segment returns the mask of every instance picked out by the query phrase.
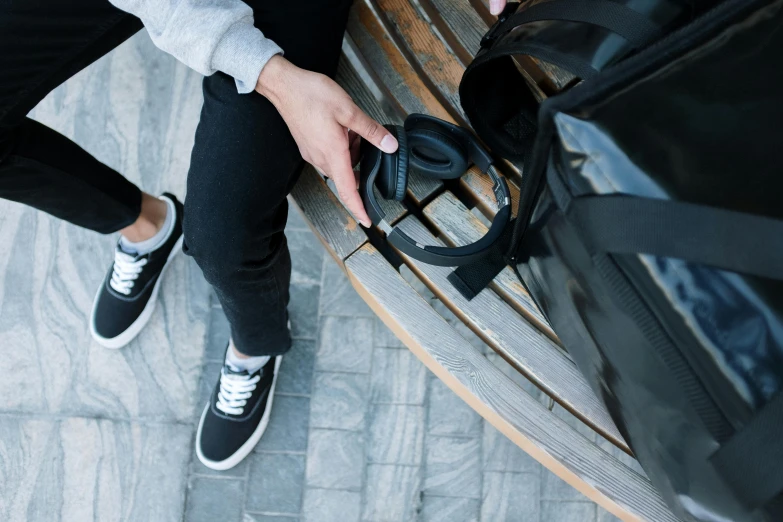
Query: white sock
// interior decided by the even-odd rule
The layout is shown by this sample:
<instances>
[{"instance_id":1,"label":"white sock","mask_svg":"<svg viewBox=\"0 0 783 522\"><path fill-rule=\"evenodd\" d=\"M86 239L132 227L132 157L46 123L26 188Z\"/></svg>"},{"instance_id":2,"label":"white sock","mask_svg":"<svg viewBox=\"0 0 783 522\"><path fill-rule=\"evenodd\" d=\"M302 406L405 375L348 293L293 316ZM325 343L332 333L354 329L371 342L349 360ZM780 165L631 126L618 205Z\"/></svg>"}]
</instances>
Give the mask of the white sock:
<instances>
[{"instance_id":1,"label":"white sock","mask_svg":"<svg viewBox=\"0 0 783 522\"><path fill-rule=\"evenodd\" d=\"M143 255L148 253L162 246L168 239L173 230L176 218L176 209L173 202L167 198L158 198L167 203L167 211L164 223L159 231L152 237L139 242L133 242L121 235L120 238L120 245L122 250L130 254Z\"/></svg>"},{"instance_id":2,"label":"white sock","mask_svg":"<svg viewBox=\"0 0 783 522\"><path fill-rule=\"evenodd\" d=\"M228 347L225 360L230 366L239 371L246 370L250 375L265 365L270 360L270 356L258 356L245 358L241 358L236 355L233 339L231 340Z\"/></svg>"}]
</instances>

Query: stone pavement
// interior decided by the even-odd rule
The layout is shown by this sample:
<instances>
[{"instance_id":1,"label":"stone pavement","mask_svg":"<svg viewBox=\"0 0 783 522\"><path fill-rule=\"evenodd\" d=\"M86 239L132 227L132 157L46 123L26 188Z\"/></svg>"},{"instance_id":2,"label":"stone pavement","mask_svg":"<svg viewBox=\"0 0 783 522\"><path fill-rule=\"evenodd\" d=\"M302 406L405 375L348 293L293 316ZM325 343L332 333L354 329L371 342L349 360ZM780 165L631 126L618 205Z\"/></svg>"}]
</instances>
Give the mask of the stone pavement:
<instances>
[{"instance_id":1,"label":"stone pavement","mask_svg":"<svg viewBox=\"0 0 783 522\"><path fill-rule=\"evenodd\" d=\"M0 373L0 521L221 521L266 522L441 521L606 522L614 519L547 471L491 427L440 382L377 320L296 214L292 213L287 231L294 264L291 311L295 344L283 362L270 428L251 457L229 472L214 472L200 465L192 452L196 421L218 374L229 333L225 317L194 262L181 256L167 274L158 308L146 330L129 346L113 352L93 343L86 328L94 292L108 267L115 238L98 236L15 204L0 203ZM199 77L154 48L144 32L52 93L31 115L63 133L152 193L170 190L182 196L200 101ZM493 362L512 372L503 360L488 352ZM471 342L482 343L464 328Z\"/></svg>"}]
</instances>

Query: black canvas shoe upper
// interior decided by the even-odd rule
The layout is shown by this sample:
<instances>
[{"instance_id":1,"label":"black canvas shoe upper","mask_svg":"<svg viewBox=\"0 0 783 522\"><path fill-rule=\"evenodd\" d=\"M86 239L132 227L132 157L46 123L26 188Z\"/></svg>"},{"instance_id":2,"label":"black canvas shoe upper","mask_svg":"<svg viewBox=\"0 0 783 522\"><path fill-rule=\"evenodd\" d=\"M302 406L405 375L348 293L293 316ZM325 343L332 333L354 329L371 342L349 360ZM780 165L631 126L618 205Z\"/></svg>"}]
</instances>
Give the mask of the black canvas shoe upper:
<instances>
[{"instance_id":1,"label":"black canvas shoe upper","mask_svg":"<svg viewBox=\"0 0 783 522\"><path fill-rule=\"evenodd\" d=\"M143 255L138 255L124 252L118 242L115 253L115 260L103 282L97 297L93 314L93 330L100 336L106 339L114 338L126 331L141 314L152 296L154 288L173 249L182 235L182 224L183 206L172 194L166 193L162 195L174 203L176 214L172 231L164 244L153 251Z\"/></svg>"},{"instance_id":2,"label":"black canvas shoe upper","mask_svg":"<svg viewBox=\"0 0 783 522\"><path fill-rule=\"evenodd\" d=\"M220 378L213 392L206 412L203 417L198 443L201 454L210 461L219 462L231 457L253 434L261 422L270 396L275 372L276 357L272 357L264 366L255 372L237 371L226 364L222 367Z\"/></svg>"}]
</instances>

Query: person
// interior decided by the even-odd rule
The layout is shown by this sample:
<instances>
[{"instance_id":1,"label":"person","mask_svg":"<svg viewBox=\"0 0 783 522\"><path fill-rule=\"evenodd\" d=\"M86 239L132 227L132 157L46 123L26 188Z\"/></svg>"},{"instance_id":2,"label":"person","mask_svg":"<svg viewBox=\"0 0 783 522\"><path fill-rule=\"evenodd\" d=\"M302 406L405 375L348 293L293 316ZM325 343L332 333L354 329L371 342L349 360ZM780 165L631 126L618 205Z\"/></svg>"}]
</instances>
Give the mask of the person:
<instances>
[{"instance_id":1,"label":"person","mask_svg":"<svg viewBox=\"0 0 783 522\"><path fill-rule=\"evenodd\" d=\"M164 271L180 249L194 258L217 294L232 328L222 371L198 425L196 451L203 465L221 471L237 465L259 441L269 420L277 372L282 356L292 345L287 310L291 263L284 232L287 215L286 197L297 180L304 159L334 180L341 200L363 225L371 225L358 193L353 167L360 137L391 154L398 143L386 129L363 113L334 81L351 0L301 0L297 2L255 0L7 0L0 5L0 196L35 208L101 234L120 233L113 262L96 295L90 321L92 336L108 349L124 347L139 333L151 316ZM184 206L172 193L153 197L58 133L25 116L50 91L139 31L144 26L156 45L203 75L203 105L193 147ZM499 12L503 5L493 0L492 11Z\"/></svg>"}]
</instances>

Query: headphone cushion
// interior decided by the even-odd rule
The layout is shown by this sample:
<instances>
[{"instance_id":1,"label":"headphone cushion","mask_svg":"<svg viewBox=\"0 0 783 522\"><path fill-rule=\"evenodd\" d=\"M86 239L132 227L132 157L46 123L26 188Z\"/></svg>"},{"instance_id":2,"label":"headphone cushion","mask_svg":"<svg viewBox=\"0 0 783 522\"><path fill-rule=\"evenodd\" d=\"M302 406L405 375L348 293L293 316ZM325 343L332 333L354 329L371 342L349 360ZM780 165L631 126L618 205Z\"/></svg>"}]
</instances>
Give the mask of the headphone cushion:
<instances>
[{"instance_id":1,"label":"headphone cushion","mask_svg":"<svg viewBox=\"0 0 783 522\"><path fill-rule=\"evenodd\" d=\"M393 199L401 202L405 196L407 186L408 164L408 148L407 144L406 133L402 126L385 126L396 137L398 144L398 149L396 153L392 154L382 153L382 162L376 185L382 197L388 200Z\"/></svg>"},{"instance_id":2,"label":"headphone cushion","mask_svg":"<svg viewBox=\"0 0 783 522\"><path fill-rule=\"evenodd\" d=\"M440 179L453 179L461 177L467 171L469 164L468 153L459 141L446 134L431 129L419 128L408 129L407 135L408 141L410 166L425 175Z\"/></svg>"},{"instance_id":3,"label":"headphone cushion","mask_svg":"<svg viewBox=\"0 0 783 522\"><path fill-rule=\"evenodd\" d=\"M399 131L398 135L396 136L398 143L397 158L398 156L396 191L394 199L398 201L403 201L407 187L407 181L409 165L409 151L407 141L407 134L403 127L398 127Z\"/></svg>"}]
</instances>

